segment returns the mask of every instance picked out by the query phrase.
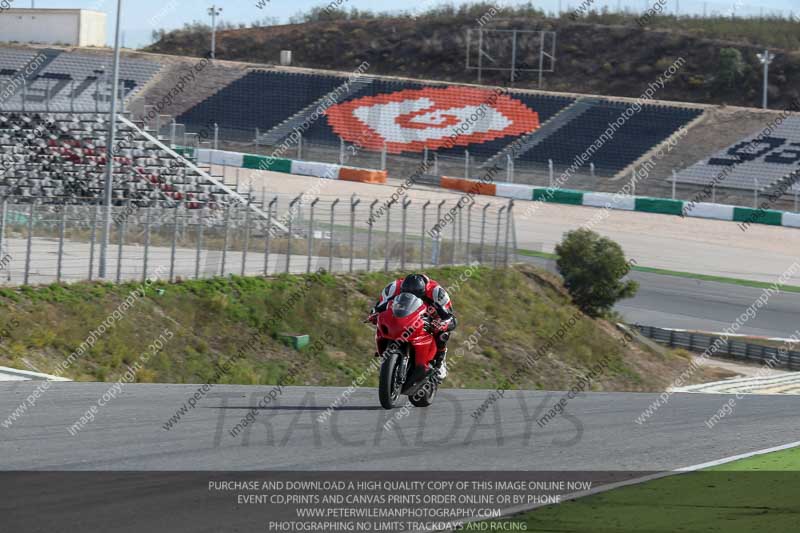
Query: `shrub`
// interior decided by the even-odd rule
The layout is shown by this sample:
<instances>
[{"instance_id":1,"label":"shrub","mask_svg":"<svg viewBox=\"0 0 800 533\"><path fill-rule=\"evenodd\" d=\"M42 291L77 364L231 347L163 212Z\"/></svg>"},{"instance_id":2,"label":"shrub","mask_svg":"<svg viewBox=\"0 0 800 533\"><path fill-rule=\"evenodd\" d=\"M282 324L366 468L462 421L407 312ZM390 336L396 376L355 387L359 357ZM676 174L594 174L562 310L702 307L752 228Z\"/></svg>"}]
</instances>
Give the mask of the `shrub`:
<instances>
[{"instance_id":1,"label":"shrub","mask_svg":"<svg viewBox=\"0 0 800 533\"><path fill-rule=\"evenodd\" d=\"M633 281L621 281L629 271L632 263L626 261L622 248L615 242L587 229L579 229L566 233L561 243L556 246L557 266L574 303L589 316L596 317L609 311L617 301L634 296L639 285Z\"/></svg>"},{"instance_id":2,"label":"shrub","mask_svg":"<svg viewBox=\"0 0 800 533\"><path fill-rule=\"evenodd\" d=\"M738 49L732 48L723 48L720 52L720 59L717 74L717 78L720 85L728 88L732 88L736 82L742 75L744 71L744 63L742 55Z\"/></svg>"}]
</instances>

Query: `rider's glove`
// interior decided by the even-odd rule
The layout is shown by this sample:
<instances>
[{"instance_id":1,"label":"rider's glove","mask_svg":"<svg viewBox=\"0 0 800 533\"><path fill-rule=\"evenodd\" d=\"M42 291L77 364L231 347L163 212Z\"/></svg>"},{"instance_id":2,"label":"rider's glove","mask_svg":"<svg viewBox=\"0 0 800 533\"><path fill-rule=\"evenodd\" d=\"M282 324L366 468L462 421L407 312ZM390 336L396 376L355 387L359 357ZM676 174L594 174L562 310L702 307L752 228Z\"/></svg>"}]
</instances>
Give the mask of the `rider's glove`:
<instances>
[{"instance_id":1,"label":"rider's glove","mask_svg":"<svg viewBox=\"0 0 800 533\"><path fill-rule=\"evenodd\" d=\"M425 315L425 317L423 327L424 331L425 331L430 334L434 334L438 331L436 326L428 315Z\"/></svg>"},{"instance_id":2,"label":"rider's glove","mask_svg":"<svg viewBox=\"0 0 800 533\"><path fill-rule=\"evenodd\" d=\"M455 316L451 316L448 320L442 321L441 326L441 332L448 332L452 331L456 329L457 321Z\"/></svg>"}]
</instances>

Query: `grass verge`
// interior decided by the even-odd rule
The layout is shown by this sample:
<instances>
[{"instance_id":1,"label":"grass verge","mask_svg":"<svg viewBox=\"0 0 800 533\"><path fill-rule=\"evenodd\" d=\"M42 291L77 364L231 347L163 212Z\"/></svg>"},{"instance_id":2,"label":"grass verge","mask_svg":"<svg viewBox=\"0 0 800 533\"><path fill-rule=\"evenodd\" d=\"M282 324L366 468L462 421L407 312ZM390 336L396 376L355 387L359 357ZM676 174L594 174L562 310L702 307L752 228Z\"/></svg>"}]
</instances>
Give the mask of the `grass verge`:
<instances>
[{"instance_id":1,"label":"grass verge","mask_svg":"<svg viewBox=\"0 0 800 533\"><path fill-rule=\"evenodd\" d=\"M87 347L85 339L139 287L135 284L86 283L0 290L0 365L32 369L84 381L115 381L131 367L136 368L136 382L195 383L276 384L291 371L294 385L350 386L377 386L377 371L369 368L374 350L374 329L361 322L384 286L399 273L320 274L308 276L283 275L273 278L232 277L153 284L112 326ZM449 344L450 387L495 389L523 366L525 370L511 388L565 390L602 361L602 372L588 384L587 390L661 391L689 362L685 357L671 353L660 353L641 343L621 344L622 335L610 322L588 318L577 311L557 277L528 265L502 270L474 267L432 269L427 273L449 288L460 323ZM281 342L282 336L310 334L310 342L325 340L322 349L295 350ZM162 351L144 360L141 356L166 327L173 333ZM530 369L522 364L529 355L545 344L553 344ZM83 345L84 349L62 374L55 371L61 363ZM548 341L561 331L562 335L555 344ZM698 372L699 382L707 376ZM230 369L220 375L221 366Z\"/></svg>"},{"instance_id":2,"label":"grass verge","mask_svg":"<svg viewBox=\"0 0 800 533\"><path fill-rule=\"evenodd\" d=\"M719 276L701 274L679 271L634 265L631 270L635 271L677 277L737 285L756 288L768 288L773 286L773 283L764 282ZM516 251L518 255L555 260L557 254L546 252L520 249ZM790 292L800 293L800 286L786 285L782 285L780 289Z\"/></svg>"},{"instance_id":3,"label":"grass verge","mask_svg":"<svg viewBox=\"0 0 800 533\"><path fill-rule=\"evenodd\" d=\"M529 513L500 521L527 525L527 531L556 531L610 533L639 533L708 532L749 533L757 531L796 532L800 501L800 447L752 457L700 471L672 476L538 509Z\"/></svg>"}]
</instances>

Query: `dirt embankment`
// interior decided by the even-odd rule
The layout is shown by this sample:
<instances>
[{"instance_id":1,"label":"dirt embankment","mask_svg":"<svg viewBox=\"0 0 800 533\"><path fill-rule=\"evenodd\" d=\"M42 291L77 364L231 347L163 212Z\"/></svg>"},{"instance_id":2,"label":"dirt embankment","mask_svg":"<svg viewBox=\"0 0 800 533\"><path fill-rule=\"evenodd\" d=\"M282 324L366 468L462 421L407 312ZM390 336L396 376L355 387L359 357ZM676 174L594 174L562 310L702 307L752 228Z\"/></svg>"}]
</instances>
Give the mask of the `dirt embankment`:
<instances>
[{"instance_id":1,"label":"dirt embankment","mask_svg":"<svg viewBox=\"0 0 800 533\"><path fill-rule=\"evenodd\" d=\"M362 386L376 386L378 375L369 369L374 349L372 328L361 322L380 291L396 274L285 276L274 278L232 278L153 284L89 344L92 334L140 286L93 283L20 289L0 289L0 364L24 369L29 366L52 374L70 354L78 353L62 376L80 380L116 381L132 368L138 382L274 384L290 373L293 384L348 386L363 375ZM609 322L587 318L573 307L558 278L528 266L496 271L474 267L436 269L429 273L450 288L461 323L450 342L450 387L496 388L515 375L518 389L568 389L590 374L585 390L661 391L690 363L687 358L624 339L622 333ZM310 334L312 347L296 351L280 342L281 334ZM141 357L157 338L168 339L161 351ZM537 362L528 368L524 361L532 356ZM708 377L698 371L697 381Z\"/></svg>"},{"instance_id":2,"label":"dirt embankment","mask_svg":"<svg viewBox=\"0 0 800 533\"><path fill-rule=\"evenodd\" d=\"M483 27L498 29L541 29L557 31L556 72L544 74L544 90L630 97L637 97L680 57L685 60L677 74L656 96L660 99L687 102L749 106L760 106L762 70L755 54L763 49L755 45L703 37L694 32L642 28L630 20L623 25L598 24L558 19L529 17L505 19L498 15ZM369 73L458 82L477 82L476 72L465 70L467 29L479 27L475 18L454 15L450 17L386 18L316 22L224 31L218 37L217 57L223 59L270 64L277 63L281 50L293 50L294 66L345 71L354 69L365 60L370 64ZM773 108L786 108L800 93L800 51L778 50L770 72L770 100ZM146 50L168 54L202 56L208 46L206 32L179 30L168 34ZM733 80L723 80L719 51L730 46L742 53L743 67ZM517 67L539 66L538 45L521 37L517 52ZM495 42L486 45L499 63L511 58L508 43ZM523 72L514 85L520 88L538 88L538 74ZM485 72L483 79L484 84L508 85L508 73Z\"/></svg>"}]
</instances>

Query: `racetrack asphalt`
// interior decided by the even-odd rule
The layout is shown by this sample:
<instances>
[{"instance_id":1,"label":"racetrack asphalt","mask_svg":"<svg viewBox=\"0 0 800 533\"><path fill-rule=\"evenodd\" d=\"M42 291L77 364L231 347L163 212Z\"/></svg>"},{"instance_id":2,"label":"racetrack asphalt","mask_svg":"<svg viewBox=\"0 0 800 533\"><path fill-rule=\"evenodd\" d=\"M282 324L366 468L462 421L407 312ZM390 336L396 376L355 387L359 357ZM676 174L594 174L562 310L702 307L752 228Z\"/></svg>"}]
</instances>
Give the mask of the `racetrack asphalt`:
<instances>
[{"instance_id":1,"label":"racetrack asphalt","mask_svg":"<svg viewBox=\"0 0 800 533\"><path fill-rule=\"evenodd\" d=\"M618 302L615 309L629 322L665 328L686 329L715 332L721 332L730 327L733 322L763 294L764 289L724 283L696 280L634 271L629 277L639 282L640 287L636 297ZM754 317L747 320L736 333L757 336L788 338L800 328L797 318L800 307L800 293L783 292L770 296L767 306L758 310Z\"/></svg>"},{"instance_id":2,"label":"racetrack asphalt","mask_svg":"<svg viewBox=\"0 0 800 533\"><path fill-rule=\"evenodd\" d=\"M639 282L639 289L635 297L618 302L615 308L627 322L665 328L685 329L714 332L724 331L749 307L764 293L764 289L735 284L686 278L661 274L633 271L628 278ZM737 333L756 336L788 338L800 328L796 315L800 309L800 293L783 291L769 297L767 305L759 309L755 316L744 323ZM533 263L555 273L555 261L543 258L520 256L520 259Z\"/></svg>"},{"instance_id":3,"label":"racetrack asphalt","mask_svg":"<svg viewBox=\"0 0 800 533\"><path fill-rule=\"evenodd\" d=\"M476 420L471 415L488 397L489 391L441 389L432 408L386 411L380 408L375 389L359 389L324 421L319 419L345 388L288 387L263 409L258 409L254 424L235 437L228 432L271 390L270 386L215 386L168 431L162 426L198 389L198 385L131 384L124 386L118 397L98 409L94 419L73 436L68 429L113 385L108 383L52 383L33 408L9 427L0 426L0 470L424 470L670 470L785 443L800 440L800 418L795 397L747 396L738 401L734 412L709 429L704 423L728 401L729 396L677 393L643 425L634 421L659 395L642 393L588 393L568 401L565 413L541 425L537 422L564 394L538 391L509 391ZM37 382L0 383L1 422L37 386Z\"/></svg>"},{"instance_id":4,"label":"racetrack asphalt","mask_svg":"<svg viewBox=\"0 0 800 533\"><path fill-rule=\"evenodd\" d=\"M53 383L30 411L9 427L0 427L0 511L5 529L16 532L87 531L198 533L273 531L338 531L339 520L301 518L302 507L312 511L318 506L272 500L278 492L213 489L214 481L251 480L262 482L312 480L437 482L452 479L483 483L514 479L580 479L597 487L708 462L798 441L799 423L795 398L783 396L747 396L740 399L734 410L710 429L705 422L734 397L729 396L677 393L643 425L634 421L659 395L627 393L589 393L568 401L564 413L544 423L541 417L565 395L538 391L509 391L476 421L471 415L487 398L489 390L441 390L431 408L386 411L379 407L375 389L359 389L326 420L319 419L345 388L291 387L258 412L255 423L235 438L228 433L259 400L276 389L268 386L215 386L168 431L163 424L199 389L198 385L125 385L118 397L97 410L94 419L73 436L68 429L113 385L106 383ZM11 410L29 395L38 382L0 383L0 405ZM367 519L374 530L409 531L451 530L447 524L414 526L411 522L390 530L383 518L350 518L352 531ZM322 505L323 512L372 512L371 505ZM388 506L409 516L420 511L419 505ZM241 499L249 494L270 499L259 505ZM510 502L498 503L489 512L514 509ZM458 512L478 512L481 506L464 504ZM442 506L432 502L424 507L442 513ZM388 489L378 492L396 494L404 489Z\"/></svg>"}]
</instances>

